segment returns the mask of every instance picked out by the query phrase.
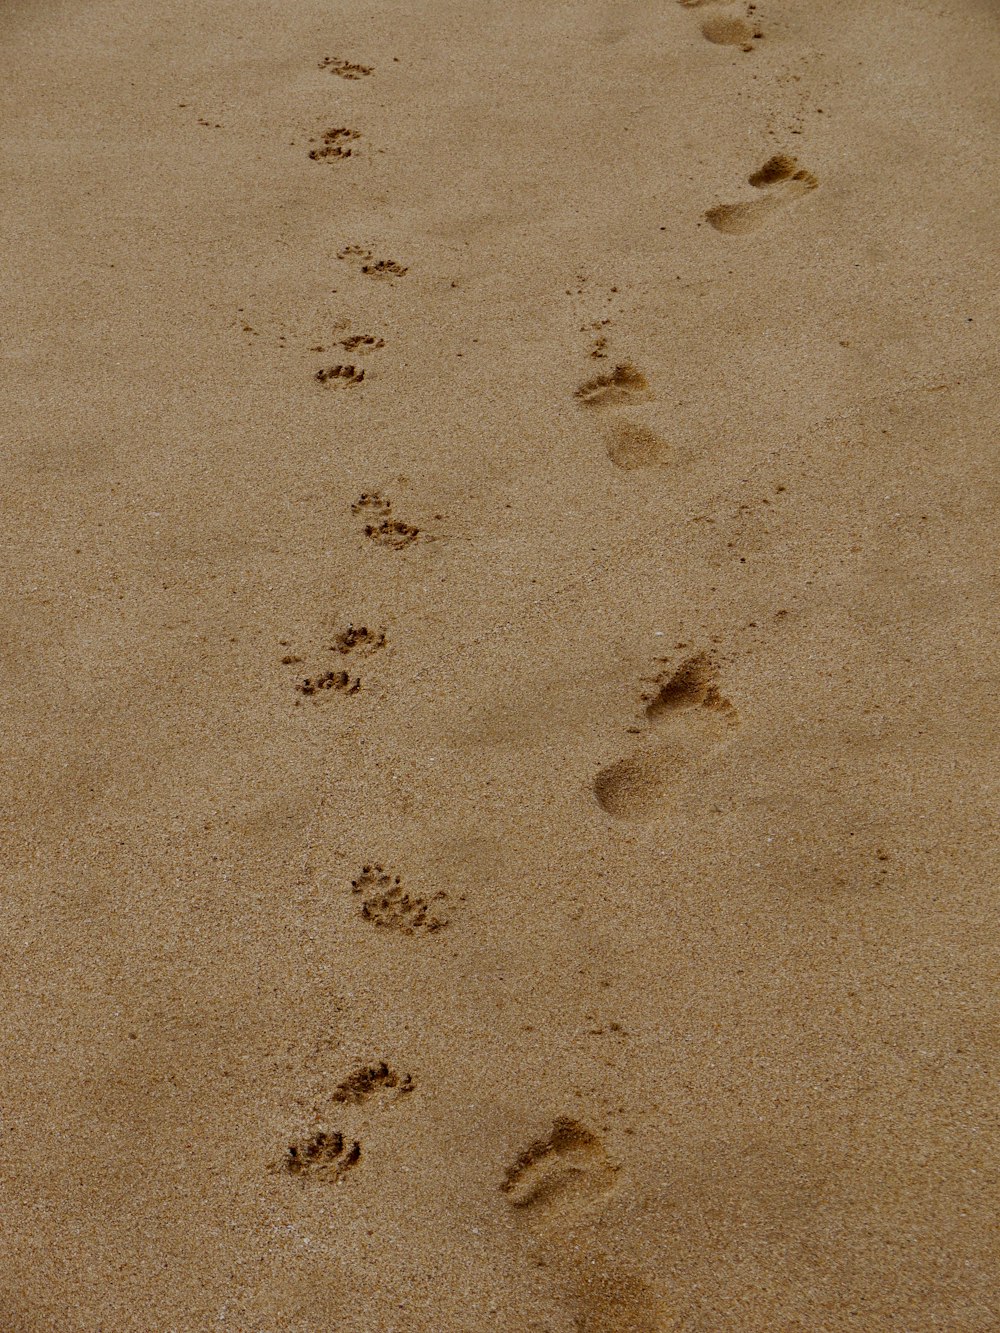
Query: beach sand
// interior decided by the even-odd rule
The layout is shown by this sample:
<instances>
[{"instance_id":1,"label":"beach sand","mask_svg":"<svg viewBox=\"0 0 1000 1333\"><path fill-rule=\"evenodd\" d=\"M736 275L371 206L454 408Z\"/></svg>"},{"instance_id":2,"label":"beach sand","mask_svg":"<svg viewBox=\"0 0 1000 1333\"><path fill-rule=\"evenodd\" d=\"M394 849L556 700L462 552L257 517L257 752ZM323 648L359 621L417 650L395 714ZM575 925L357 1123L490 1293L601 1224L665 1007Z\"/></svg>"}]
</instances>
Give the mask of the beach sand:
<instances>
[{"instance_id":1,"label":"beach sand","mask_svg":"<svg viewBox=\"0 0 1000 1333\"><path fill-rule=\"evenodd\" d=\"M670 0L385 4L8 0L2 15L4 248L0 1300L1 1330L605 1333L996 1329L993 854L996 576L998 13L990 3L677 4Z\"/></svg>"}]
</instances>

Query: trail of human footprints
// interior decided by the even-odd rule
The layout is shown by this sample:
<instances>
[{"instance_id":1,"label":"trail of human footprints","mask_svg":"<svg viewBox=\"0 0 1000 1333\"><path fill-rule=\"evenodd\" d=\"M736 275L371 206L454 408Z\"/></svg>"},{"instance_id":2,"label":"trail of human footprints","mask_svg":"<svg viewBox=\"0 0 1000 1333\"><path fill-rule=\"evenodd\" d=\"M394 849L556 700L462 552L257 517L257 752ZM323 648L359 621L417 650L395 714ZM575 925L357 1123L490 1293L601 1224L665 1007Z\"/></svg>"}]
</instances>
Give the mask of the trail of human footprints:
<instances>
[{"instance_id":1,"label":"trail of human footprints","mask_svg":"<svg viewBox=\"0 0 1000 1333\"><path fill-rule=\"evenodd\" d=\"M739 717L722 690L720 666L712 653L699 649L672 661L662 661L639 698L641 723L627 728L635 740L592 779L595 807L614 820L643 821L662 817L692 772L724 744ZM378 1141L382 1120L408 1104L416 1087L414 1078L379 1058L356 1067L313 1105L309 1124L290 1136L272 1169L302 1182L338 1185L364 1165L369 1136ZM614 1188L620 1168L595 1132L579 1120L561 1114L498 1174L497 1191L513 1214L544 1223L594 1205ZM584 324L593 370L573 391L578 408L597 425L609 462L621 471L669 467L677 461L676 450L643 415L656 398L645 373L628 360L613 357L613 318L606 316ZM393 947L425 941L427 947L451 925L465 898L439 886L414 889L401 872L374 860L362 866L344 888L344 907L352 907L360 924L384 935ZM350 623L303 649L281 640L282 658L297 705L362 695L367 670L389 642L386 628ZM718 232L735 237L754 232L818 186L818 179L789 154L775 154L747 178L759 197L712 206L703 217ZM342 318L317 342L313 332L310 353L341 353L311 372L322 389L360 391L368 378L361 359L384 349L387 340L372 330L342 334L351 322ZM364 491L349 506L360 540L395 554L436 537L396 513L391 500L378 490ZM755 2L737 6L727 0L678 0L686 8L706 12L699 31L708 42L752 52L764 37ZM391 284L405 279L410 267L363 244L349 243L338 249L337 258L364 278ZM310 141L309 160L325 164L348 163L362 155L363 131L342 125L320 131ZM318 64L322 72L352 83L376 77L375 67L339 56L325 56ZM242 330L258 338L261 333L241 310ZM278 346L286 347L288 335L281 331Z\"/></svg>"}]
</instances>

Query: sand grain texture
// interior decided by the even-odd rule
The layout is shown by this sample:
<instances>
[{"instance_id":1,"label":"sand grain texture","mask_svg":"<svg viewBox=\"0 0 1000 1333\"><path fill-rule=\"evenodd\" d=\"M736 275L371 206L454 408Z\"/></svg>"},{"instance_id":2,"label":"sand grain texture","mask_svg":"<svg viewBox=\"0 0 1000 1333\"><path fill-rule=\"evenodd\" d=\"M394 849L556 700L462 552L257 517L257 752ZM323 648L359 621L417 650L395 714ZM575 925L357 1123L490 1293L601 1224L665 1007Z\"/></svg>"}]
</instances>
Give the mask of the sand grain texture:
<instances>
[{"instance_id":1,"label":"sand grain texture","mask_svg":"<svg viewBox=\"0 0 1000 1333\"><path fill-rule=\"evenodd\" d=\"M995 1329L994 840L996 413L997 10L989 4L538 4L160 4L10 2L0 15L4 258L0 1193L0 1325L5 1333L190 1330L475 1333Z\"/></svg>"}]
</instances>

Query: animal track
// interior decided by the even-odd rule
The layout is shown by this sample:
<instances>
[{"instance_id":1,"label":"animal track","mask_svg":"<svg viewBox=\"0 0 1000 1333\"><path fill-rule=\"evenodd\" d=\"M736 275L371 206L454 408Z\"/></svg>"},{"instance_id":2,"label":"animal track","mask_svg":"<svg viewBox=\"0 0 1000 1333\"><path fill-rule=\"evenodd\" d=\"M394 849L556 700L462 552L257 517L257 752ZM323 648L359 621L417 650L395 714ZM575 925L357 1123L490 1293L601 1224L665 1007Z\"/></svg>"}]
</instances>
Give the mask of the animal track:
<instances>
[{"instance_id":1,"label":"animal track","mask_svg":"<svg viewBox=\"0 0 1000 1333\"><path fill-rule=\"evenodd\" d=\"M584 405L590 407L599 407L630 402L647 391L648 385L645 376L630 363L620 363L610 372L596 376L580 385L575 392L576 398Z\"/></svg>"},{"instance_id":2,"label":"animal track","mask_svg":"<svg viewBox=\"0 0 1000 1333\"><path fill-rule=\"evenodd\" d=\"M324 645L323 651L344 655L356 653L367 656L385 646L386 635L384 630L372 630L365 626L356 627L350 624L345 629L338 631L331 642ZM361 679L344 670L327 669L310 676L300 677L295 683L296 692L304 696L313 696L329 691L354 695L361 689ZM287 653L281 658L282 666L302 665L303 657L294 653ZM281 647L289 647L287 641L281 641Z\"/></svg>"},{"instance_id":3,"label":"animal track","mask_svg":"<svg viewBox=\"0 0 1000 1333\"><path fill-rule=\"evenodd\" d=\"M345 159L351 157L354 151L351 145L361 137L360 132L344 127L327 129L322 135L319 147L311 149L308 154L309 158L315 161L335 159Z\"/></svg>"},{"instance_id":4,"label":"animal track","mask_svg":"<svg viewBox=\"0 0 1000 1333\"><path fill-rule=\"evenodd\" d=\"M331 1102L338 1104L360 1105L381 1090L385 1089L392 1090L397 1097L405 1096L414 1090L413 1078L408 1074L400 1076L384 1061L379 1061L358 1069L341 1082L331 1095Z\"/></svg>"},{"instance_id":5,"label":"animal track","mask_svg":"<svg viewBox=\"0 0 1000 1333\"><path fill-rule=\"evenodd\" d=\"M390 501L377 492L362 494L352 506L352 512L356 515L371 515L371 521L366 522L363 530L366 537L377 544L394 549L402 549L418 539L421 535L420 529L392 516Z\"/></svg>"},{"instance_id":6,"label":"animal track","mask_svg":"<svg viewBox=\"0 0 1000 1333\"><path fill-rule=\"evenodd\" d=\"M349 1140L339 1131L318 1127L303 1139L290 1145L287 1149L282 1162L283 1169L289 1174L308 1177L325 1181L338 1181L360 1161L362 1148L357 1140Z\"/></svg>"},{"instance_id":7,"label":"animal track","mask_svg":"<svg viewBox=\"0 0 1000 1333\"><path fill-rule=\"evenodd\" d=\"M556 1118L550 1133L532 1142L508 1169L500 1188L514 1208L551 1210L572 1203L579 1205L609 1190L618 1168L609 1158L599 1138L579 1122L568 1117Z\"/></svg>"},{"instance_id":8,"label":"animal track","mask_svg":"<svg viewBox=\"0 0 1000 1333\"><path fill-rule=\"evenodd\" d=\"M319 69L327 69L330 73L349 80L354 80L371 75L374 71L374 67L348 61L344 59L327 56L319 64Z\"/></svg>"},{"instance_id":9,"label":"animal track","mask_svg":"<svg viewBox=\"0 0 1000 1333\"><path fill-rule=\"evenodd\" d=\"M387 641L385 629L373 630L366 626L356 626L350 624L343 630L338 632L333 641L333 649L343 654L358 652L368 655L384 647Z\"/></svg>"},{"instance_id":10,"label":"animal track","mask_svg":"<svg viewBox=\"0 0 1000 1333\"><path fill-rule=\"evenodd\" d=\"M340 344L348 351L363 354L369 351L381 349L385 346L384 339L369 335L352 335L340 340Z\"/></svg>"},{"instance_id":11,"label":"animal track","mask_svg":"<svg viewBox=\"0 0 1000 1333\"><path fill-rule=\"evenodd\" d=\"M818 178L812 173L800 167L794 157L782 153L772 157L747 179L754 188L768 192L764 198L749 202L727 205L717 205L706 212L705 219L717 230L727 234L740 235L756 231L771 216L819 185Z\"/></svg>"},{"instance_id":12,"label":"animal track","mask_svg":"<svg viewBox=\"0 0 1000 1333\"><path fill-rule=\"evenodd\" d=\"M360 261L360 271L365 275L377 278L384 278L403 277L408 271L408 267L401 265L395 260L375 259L373 252L357 246L347 246L338 252L338 258L345 260L351 260Z\"/></svg>"},{"instance_id":13,"label":"animal track","mask_svg":"<svg viewBox=\"0 0 1000 1333\"><path fill-rule=\"evenodd\" d=\"M638 751L604 768L594 780L593 791L598 805L613 817L626 820L648 820L662 810L683 781L685 772L708 746L710 752L721 738L721 730L737 720L735 710L719 689L717 666L708 653L697 653L685 659L678 667L653 679L652 688L642 695L644 715L650 726L651 738Z\"/></svg>"},{"instance_id":14,"label":"animal track","mask_svg":"<svg viewBox=\"0 0 1000 1333\"><path fill-rule=\"evenodd\" d=\"M365 375L364 369L350 365L338 364L327 368L323 368L315 372L314 378L322 384L335 384L347 387L355 386L363 382Z\"/></svg>"},{"instance_id":15,"label":"animal track","mask_svg":"<svg viewBox=\"0 0 1000 1333\"><path fill-rule=\"evenodd\" d=\"M389 872L379 863L364 865L358 877L351 881L351 892L361 898L361 916L376 927L394 930L404 935L435 933L449 924L449 918L443 914L449 896L441 889L427 898L410 894L404 887L400 876Z\"/></svg>"},{"instance_id":16,"label":"animal track","mask_svg":"<svg viewBox=\"0 0 1000 1333\"><path fill-rule=\"evenodd\" d=\"M305 678L296 684L296 689L303 695L310 696L326 690L333 690L339 692L345 692L350 695L356 694L361 688L360 678L356 677L352 679L346 671L327 671L313 678Z\"/></svg>"}]
</instances>

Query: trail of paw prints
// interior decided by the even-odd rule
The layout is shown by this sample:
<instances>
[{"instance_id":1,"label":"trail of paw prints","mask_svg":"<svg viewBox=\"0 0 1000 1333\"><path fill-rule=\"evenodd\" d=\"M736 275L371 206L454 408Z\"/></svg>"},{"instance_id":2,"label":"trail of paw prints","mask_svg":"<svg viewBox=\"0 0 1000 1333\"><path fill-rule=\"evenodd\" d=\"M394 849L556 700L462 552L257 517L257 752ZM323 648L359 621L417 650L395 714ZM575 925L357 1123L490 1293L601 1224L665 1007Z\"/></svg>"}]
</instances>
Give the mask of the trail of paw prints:
<instances>
[{"instance_id":1,"label":"trail of paw prints","mask_svg":"<svg viewBox=\"0 0 1000 1333\"><path fill-rule=\"evenodd\" d=\"M389 871L380 863L370 863L365 865L351 884L351 893L358 899L361 918L376 928L390 931L406 936L435 934L450 925L450 900L447 891L437 890L427 896L412 892L407 888L399 874ZM458 901L464 901L464 895L459 895Z\"/></svg>"},{"instance_id":2,"label":"trail of paw prints","mask_svg":"<svg viewBox=\"0 0 1000 1333\"><path fill-rule=\"evenodd\" d=\"M296 700L296 705L304 698L319 698L336 694L355 695L362 689L361 677L344 668L324 667L305 674L299 669L306 664L305 657L293 651L286 651L280 659L283 666L297 668L293 676L294 689L302 698ZM349 624L321 646L318 655L328 660L330 655L342 659L348 656L368 656L382 649L386 643L386 630ZM292 646L289 640L281 640L279 646L288 650Z\"/></svg>"},{"instance_id":3,"label":"trail of paw prints","mask_svg":"<svg viewBox=\"0 0 1000 1333\"><path fill-rule=\"evenodd\" d=\"M424 532L418 527L393 515L391 500L376 492L364 492L351 506L352 514L363 519L363 533L366 539L379 546L395 550L401 550L419 540L435 540L432 534ZM437 514L435 518L440 519L443 515Z\"/></svg>"},{"instance_id":4,"label":"trail of paw prints","mask_svg":"<svg viewBox=\"0 0 1000 1333\"><path fill-rule=\"evenodd\" d=\"M594 797L602 810L620 820L645 821L654 818L670 805L692 767L715 750L738 717L731 703L720 692L718 667L709 654L703 652L687 657L679 666L656 677L641 698L647 733L637 750L601 770L593 782ZM631 727L633 733L642 733L642 727Z\"/></svg>"},{"instance_id":5,"label":"trail of paw prints","mask_svg":"<svg viewBox=\"0 0 1000 1333\"><path fill-rule=\"evenodd\" d=\"M346 80L356 80L370 76L374 73L374 67L360 63L355 63L339 57L326 56L319 63L319 68Z\"/></svg>"},{"instance_id":6,"label":"trail of paw prints","mask_svg":"<svg viewBox=\"0 0 1000 1333\"><path fill-rule=\"evenodd\" d=\"M409 268L394 260L376 257L373 251L360 246L352 245L341 248L337 255L339 259L356 264L362 274L377 279L390 279L401 278L407 274Z\"/></svg>"},{"instance_id":7,"label":"trail of paw prints","mask_svg":"<svg viewBox=\"0 0 1000 1333\"><path fill-rule=\"evenodd\" d=\"M702 21L701 32L706 40L717 45L738 47L744 52L748 53L754 50L754 43L763 39L763 33L756 18L757 4L751 3L741 6L741 13L710 14ZM719 0L678 0L684 7L701 9L710 4L714 6ZM725 4L729 0L720 0Z\"/></svg>"},{"instance_id":8,"label":"trail of paw prints","mask_svg":"<svg viewBox=\"0 0 1000 1333\"><path fill-rule=\"evenodd\" d=\"M400 1075L383 1059L358 1067L336 1086L329 1096L313 1106L310 1128L288 1143L279 1159L271 1165L271 1170L312 1182L337 1184L362 1161L364 1154L362 1144L365 1126L373 1128L372 1113L381 1114L414 1091L415 1084L411 1074ZM368 1105L374 1098L378 1102L374 1108Z\"/></svg>"},{"instance_id":9,"label":"trail of paw prints","mask_svg":"<svg viewBox=\"0 0 1000 1333\"><path fill-rule=\"evenodd\" d=\"M797 159L784 153L772 157L748 177L750 185L764 193L763 197L752 201L714 206L705 213L705 219L717 230L726 234L741 235L755 231L772 217L818 186L818 178L811 172L799 166Z\"/></svg>"},{"instance_id":10,"label":"trail of paw prints","mask_svg":"<svg viewBox=\"0 0 1000 1333\"><path fill-rule=\"evenodd\" d=\"M317 141L314 137L308 142L318 145L308 151L309 159L315 161L328 161L345 160L359 154L357 144L361 137L360 132L346 127L338 127L324 130Z\"/></svg>"},{"instance_id":11,"label":"trail of paw prints","mask_svg":"<svg viewBox=\"0 0 1000 1333\"><path fill-rule=\"evenodd\" d=\"M528 1145L508 1168L499 1187L512 1207L529 1215L547 1219L582 1209L592 1200L605 1194L612 1188L618 1168L608 1155L599 1137L575 1119L563 1116L556 1119L548 1132Z\"/></svg>"}]
</instances>

